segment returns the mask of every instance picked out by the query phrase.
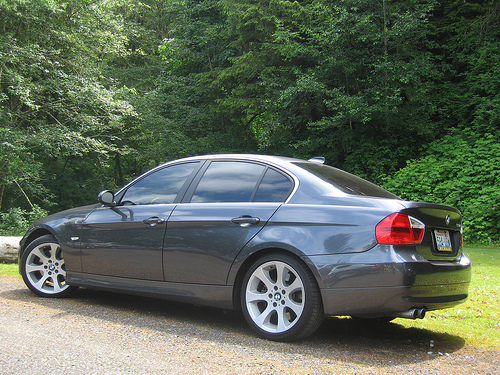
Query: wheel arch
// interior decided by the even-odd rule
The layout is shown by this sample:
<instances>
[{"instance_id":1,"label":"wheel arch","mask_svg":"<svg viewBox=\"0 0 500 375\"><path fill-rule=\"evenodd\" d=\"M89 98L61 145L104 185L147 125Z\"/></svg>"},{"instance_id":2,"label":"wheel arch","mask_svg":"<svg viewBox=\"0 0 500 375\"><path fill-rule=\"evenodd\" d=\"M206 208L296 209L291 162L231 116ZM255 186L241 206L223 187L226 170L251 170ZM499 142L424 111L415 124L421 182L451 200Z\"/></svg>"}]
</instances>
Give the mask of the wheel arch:
<instances>
[{"instance_id":1,"label":"wheel arch","mask_svg":"<svg viewBox=\"0 0 500 375\"><path fill-rule=\"evenodd\" d=\"M46 235L51 235L55 237L57 239L56 235L51 231L46 228L42 227L36 227L38 228L34 228L23 237L21 241L20 246L19 257L29 244L38 238L43 236Z\"/></svg>"}]
</instances>

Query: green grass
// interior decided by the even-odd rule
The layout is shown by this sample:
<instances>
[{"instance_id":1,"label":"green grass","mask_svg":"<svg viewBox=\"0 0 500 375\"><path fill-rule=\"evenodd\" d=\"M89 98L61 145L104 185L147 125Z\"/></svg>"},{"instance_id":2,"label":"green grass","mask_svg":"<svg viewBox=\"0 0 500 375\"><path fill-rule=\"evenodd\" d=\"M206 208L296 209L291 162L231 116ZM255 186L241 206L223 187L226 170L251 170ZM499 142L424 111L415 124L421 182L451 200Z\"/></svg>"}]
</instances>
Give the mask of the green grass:
<instances>
[{"instance_id":1,"label":"green grass","mask_svg":"<svg viewBox=\"0 0 500 375\"><path fill-rule=\"evenodd\" d=\"M471 259L473 264L473 276L469 291L469 298L467 302L450 309L428 312L424 320L416 320L398 319L394 322L404 327L416 328L437 333L442 333L450 345L454 345L453 340L459 341L465 340L466 345L496 349L500 349L500 247L475 247L469 246L464 250ZM0 276L15 276L19 277L17 264L0 264Z\"/></svg>"},{"instance_id":2,"label":"green grass","mask_svg":"<svg viewBox=\"0 0 500 375\"><path fill-rule=\"evenodd\" d=\"M0 263L0 276L14 276L21 277L18 270L18 265L16 264L8 264Z\"/></svg>"}]
</instances>

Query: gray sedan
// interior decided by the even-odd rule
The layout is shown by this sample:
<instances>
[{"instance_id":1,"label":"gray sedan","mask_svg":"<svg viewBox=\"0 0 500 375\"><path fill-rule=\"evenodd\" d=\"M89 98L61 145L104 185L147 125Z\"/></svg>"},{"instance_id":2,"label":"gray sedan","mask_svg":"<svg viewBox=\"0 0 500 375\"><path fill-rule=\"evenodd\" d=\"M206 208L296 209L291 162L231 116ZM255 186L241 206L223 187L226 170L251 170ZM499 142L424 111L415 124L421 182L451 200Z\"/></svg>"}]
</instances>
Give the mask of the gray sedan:
<instances>
[{"instance_id":1,"label":"gray sedan","mask_svg":"<svg viewBox=\"0 0 500 375\"><path fill-rule=\"evenodd\" d=\"M169 162L143 174L116 192L104 191L99 194L99 203L57 213L35 222L21 241L18 266L26 284L36 295L48 297L68 296L81 287L152 296L189 303L242 311L248 323L256 333L267 339L285 341L303 338L316 331L325 316L347 315L366 320L388 321L397 317L415 319L424 317L426 311L449 308L467 300L472 265L462 251L462 219L459 211L449 206L404 201L378 186L341 170L325 165L323 159L316 158L309 161L271 156L229 154L192 157Z\"/></svg>"}]
</instances>

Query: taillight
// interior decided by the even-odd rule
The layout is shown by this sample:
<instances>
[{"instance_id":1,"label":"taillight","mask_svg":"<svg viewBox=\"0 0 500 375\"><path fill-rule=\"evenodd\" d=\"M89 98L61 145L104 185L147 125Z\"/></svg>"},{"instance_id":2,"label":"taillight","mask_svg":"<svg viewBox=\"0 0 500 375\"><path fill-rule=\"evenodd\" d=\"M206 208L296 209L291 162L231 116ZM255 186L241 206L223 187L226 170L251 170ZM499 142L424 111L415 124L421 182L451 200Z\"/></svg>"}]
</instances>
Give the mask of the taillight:
<instances>
[{"instance_id":1,"label":"taillight","mask_svg":"<svg viewBox=\"0 0 500 375\"><path fill-rule=\"evenodd\" d=\"M407 245L418 244L422 241L425 229L424 223L408 215L400 213L394 213L382 220L376 227L376 238L379 244L398 245Z\"/></svg>"}]
</instances>

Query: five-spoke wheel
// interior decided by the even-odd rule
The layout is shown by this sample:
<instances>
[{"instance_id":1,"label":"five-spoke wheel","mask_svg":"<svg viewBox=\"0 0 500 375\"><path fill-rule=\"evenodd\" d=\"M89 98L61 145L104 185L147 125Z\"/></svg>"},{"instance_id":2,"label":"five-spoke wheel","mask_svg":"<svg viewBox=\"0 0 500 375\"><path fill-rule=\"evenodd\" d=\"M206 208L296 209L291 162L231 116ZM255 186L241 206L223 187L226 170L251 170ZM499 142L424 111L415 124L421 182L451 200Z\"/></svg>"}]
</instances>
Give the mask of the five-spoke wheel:
<instances>
[{"instance_id":1,"label":"five-spoke wheel","mask_svg":"<svg viewBox=\"0 0 500 375\"><path fill-rule=\"evenodd\" d=\"M323 315L321 300L316 282L310 271L298 260L290 256L282 254L273 254L261 258L250 267L244 279L241 298L243 311L246 319L250 326L262 336L272 340L287 341L302 338L314 332L322 321Z\"/></svg>"},{"instance_id":2,"label":"five-spoke wheel","mask_svg":"<svg viewBox=\"0 0 500 375\"><path fill-rule=\"evenodd\" d=\"M61 248L56 239L50 235L46 235L36 239L28 245L22 254L20 261L20 271L24 281L30 290L39 296L50 297L63 297L69 295L75 288L66 283L66 274L65 263Z\"/></svg>"}]
</instances>

